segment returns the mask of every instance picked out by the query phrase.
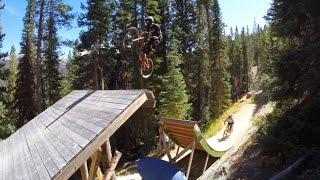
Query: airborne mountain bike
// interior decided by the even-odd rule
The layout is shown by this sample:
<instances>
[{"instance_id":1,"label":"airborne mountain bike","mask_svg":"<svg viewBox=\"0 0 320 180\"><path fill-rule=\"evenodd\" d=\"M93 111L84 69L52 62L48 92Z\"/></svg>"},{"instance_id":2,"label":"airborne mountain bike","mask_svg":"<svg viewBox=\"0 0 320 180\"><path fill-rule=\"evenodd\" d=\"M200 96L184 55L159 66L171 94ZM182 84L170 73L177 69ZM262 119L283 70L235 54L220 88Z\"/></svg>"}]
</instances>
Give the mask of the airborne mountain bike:
<instances>
[{"instance_id":1,"label":"airborne mountain bike","mask_svg":"<svg viewBox=\"0 0 320 180\"><path fill-rule=\"evenodd\" d=\"M149 38L149 32L144 32L140 33L138 29L135 27L130 27L127 31L124 37L123 42L123 46L125 50L130 51L135 51L139 54L140 68L140 72L143 78L148 78L152 75L153 71L153 63L152 58L154 54L152 51L148 52L145 51L147 42Z\"/></svg>"}]
</instances>

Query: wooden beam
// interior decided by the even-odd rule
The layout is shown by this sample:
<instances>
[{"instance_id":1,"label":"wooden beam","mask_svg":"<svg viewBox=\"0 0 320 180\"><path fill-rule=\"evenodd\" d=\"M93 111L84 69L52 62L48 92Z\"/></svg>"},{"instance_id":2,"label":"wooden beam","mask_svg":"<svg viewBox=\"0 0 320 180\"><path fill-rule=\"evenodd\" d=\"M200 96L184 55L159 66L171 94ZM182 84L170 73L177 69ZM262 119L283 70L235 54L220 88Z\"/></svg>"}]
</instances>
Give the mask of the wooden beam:
<instances>
[{"instance_id":1,"label":"wooden beam","mask_svg":"<svg viewBox=\"0 0 320 180\"><path fill-rule=\"evenodd\" d=\"M97 172L100 160L101 154L101 149L99 148L94 154L91 158L92 161L91 162L89 173L89 180L94 180L96 172Z\"/></svg>"},{"instance_id":2,"label":"wooden beam","mask_svg":"<svg viewBox=\"0 0 320 180\"><path fill-rule=\"evenodd\" d=\"M208 162L209 158L209 154L207 153L206 159L203 171L203 174L205 172Z\"/></svg>"},{"instance_id":3,"label":"wooden beam","mask_svg":"<svg viewBox=\"0 0 320 180\"><path fill-rule=\"evenodd\" d=\"M146 101L142 106L144 108L155 108L156 104L155 96L154 96L153 92L148 90L144 90L145 93L148 99Z\"/></svg>"},{"instance_id":4,"label":"wooden beam","mask_svg":"<svg viewBox=\"0 0 320 180\"><path fill-rule=\"evenodd\" d=\"M110 180L113 174L115 174L115 172L114 171L122 155L122 153L118 151L116 151L114 157L112 159L111 163L110 163L108 168L106 169L105 174L104 180Z\"/></svg>"},{"instance_id":5,"label":"wooden beam","mask_svg":"<svg viewBox=\"0 0 320 180\"><path fill-rule=\"evenodd\" d=\"M104 144L103 144L102 148L105 150L106 154L106 162L104 162L106 166L105 166L106 168L109 167L110 163L111 165L112 157L112 151L109 138L108 138ZM111 179L116 179L116 176L114 172L111 177Z\"/></svg>"},{"instance_id":6,"label":"wooden beam","mask_svg":"<svg viewBox=\"0 0 320 180\"><path fill-rule=\"evenodd\" d=\"M185 147L183 151L182 151L177 155L173 158L173 162L176 162L177 158L178 159L183 155L189 150L192 148L193 150L195 147L195 142L194 141L191 143L186 147Z\"/></svg>"},{"instance_id":7,"label":"wooden beam","mask_svg":"<svg viewBox=\"0 0 320 180\"><path fill-rule=\"evenodd\" d=\"M191 164L192 166L193 157L195 149L195 141L194 139L192 146L192 150L189 160L187 173L187 177L186 178L188 179L190 174Z\"/></svg>"},{"instance_id":8,"label":"wooden beam","mask_svg":"<svg viewBox=\"0 0 320 180\"><path fill-rule=\"evenodd\" d=\"M85 163L80 167L81 176L82 180L89 180L89 176L87 164L87 161L83 162Z\"/></svg>"},{"instance_id":9,"label":"wooden beam","mask_svg":"<svg viewBox=\"0 0 320 180\"><path fill-rule=\"evenodd\" d=\"M177 156L179 152L180 148L179 144L176 152L176 155L174 156Z\"/></svg>"}]
</instances>

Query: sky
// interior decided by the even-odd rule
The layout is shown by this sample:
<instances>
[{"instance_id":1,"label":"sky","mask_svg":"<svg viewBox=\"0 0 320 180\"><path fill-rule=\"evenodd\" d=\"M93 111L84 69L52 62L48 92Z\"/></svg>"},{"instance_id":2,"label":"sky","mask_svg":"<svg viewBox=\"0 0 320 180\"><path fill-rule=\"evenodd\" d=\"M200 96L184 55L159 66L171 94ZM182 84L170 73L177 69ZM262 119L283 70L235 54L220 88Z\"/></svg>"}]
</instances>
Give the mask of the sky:
<instances>
[{"instance_id":1,"label":"sky","mask_svg":"<svg viewBox=\"0 0 320 180\"><path fill-rule=\"evenodd\" d=\"M262 26L267 23L263 18L266 14L270 6L272 0L219 0L221 11L222 17L222 21L227 25L226 32L228 35L230 27L238 26L238 28L245 27L248 25L251 31L254 21ZM14 45L19 53L20 49L20 45L23 26L23 18L25 14L26 4L26 0L4 0L5 8L1 15L1 23L3 30L6 35L3 45L3 51L10 52L11 46ZM59 29L59 35L60 39L65 40L76 40L78 37L81 29L77 27L76 18L73 23L73 27L70 29ZM82 12L80 8L81 1L85 4L86 0L65 0L65 2L73 7L73 13L76 13L76 15ZM60 49L61 54L59 55L62 57L66 57L71 48L63 46Z\"/></svg>"}]
</instances>

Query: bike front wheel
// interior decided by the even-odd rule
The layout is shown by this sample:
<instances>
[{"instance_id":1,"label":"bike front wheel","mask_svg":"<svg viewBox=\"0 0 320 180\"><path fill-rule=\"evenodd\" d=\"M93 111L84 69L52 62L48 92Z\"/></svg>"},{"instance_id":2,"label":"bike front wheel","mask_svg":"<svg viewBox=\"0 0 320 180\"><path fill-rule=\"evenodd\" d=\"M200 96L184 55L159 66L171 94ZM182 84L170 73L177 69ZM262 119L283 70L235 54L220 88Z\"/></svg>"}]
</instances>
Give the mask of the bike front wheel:
<instances>
[{"instance_id":1,"label":"bike front wheel","mask_svg":"<svg viewBox=\"0 0 320 180\"><path fill-rule=\"evenodd\" d=\"M153 63L152 59L148 58L147 57L147 61L143 62L141 62L141 64L140 71L143 78L148 78L152 75L153 71Z\"/></svg>"},{"instance_id":2,"label":"bike front wheel","mask_svg":"<svg viewBox=\"0 0 320 180\"><path fill-rule=\"evenodd\" d=\"M134 40L139 38L139 31L138 29L134 27L130 27L127 31L127 32L124 37L123 41L123 45L124 49L129 50L134 48L135 41Z\"/></svg>"}]
</instances>

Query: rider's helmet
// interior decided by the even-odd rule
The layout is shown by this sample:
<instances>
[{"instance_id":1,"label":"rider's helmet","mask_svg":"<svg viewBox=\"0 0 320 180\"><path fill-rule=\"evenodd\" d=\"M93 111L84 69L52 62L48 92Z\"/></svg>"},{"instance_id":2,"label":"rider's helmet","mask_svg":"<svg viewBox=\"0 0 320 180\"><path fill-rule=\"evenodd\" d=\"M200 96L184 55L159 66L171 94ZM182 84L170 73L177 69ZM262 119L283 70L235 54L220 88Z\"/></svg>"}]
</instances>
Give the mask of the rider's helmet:
<instances>
[{"instance_id":1,"label":"rider's helmet","mask_svg":"<svg viewBox=\"0 0 320 180\"><path fill-rule=\"evenodd\" d=\"M153 22L154 24L154 18L152 16L148 16L145 18L146 26L149 27L150 27Z\"/></svg>"}]
</instances>

